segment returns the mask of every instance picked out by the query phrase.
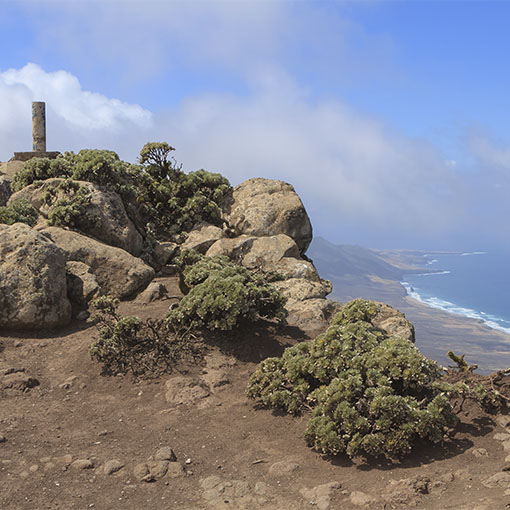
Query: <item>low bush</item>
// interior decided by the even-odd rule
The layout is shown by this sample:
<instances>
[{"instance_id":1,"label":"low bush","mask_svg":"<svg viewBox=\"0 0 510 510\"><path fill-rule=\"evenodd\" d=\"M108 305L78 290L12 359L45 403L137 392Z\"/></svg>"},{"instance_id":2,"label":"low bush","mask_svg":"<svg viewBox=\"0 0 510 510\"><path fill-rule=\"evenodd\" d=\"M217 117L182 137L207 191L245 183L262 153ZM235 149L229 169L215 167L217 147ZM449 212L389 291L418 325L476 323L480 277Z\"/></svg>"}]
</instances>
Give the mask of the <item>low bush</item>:
<instances>
[{"instance_id":1,"label":"low bush","mask_svg":"<svg viewBox=\"0 0 510 510\"><path fill-rule=\"evenodd\" d=\"M15 174L11 186L13 191L17 191L37 181L58 177L91 182L101 185L108 186L120 193L132 192L136 181L136 177L140 170L137 166L120 160L117 154L113 151L84 149L77 153L66 152L55 159L41 158L33 158L26 162L21 170Z\"/></svg>"},{"instance_id":2,"label":"low bush","mask_svg":"<svg viewBox=\"0 0 510 510\"><path fill-rule=\"evenodd\" d=\"M453 384L442 382L442 371L435 362L424 357L410 341L401 338L389 336L382 330L375 328L369 320L375 313L375 307L368 301L354 300L335 316L326 332L312 341L301 343L286 350L281 358L269 358L262 362L251 377L247 393L249 397L259 400L269 407L278 408L290 413L299 413L306 409L312 410L312 417L304 435L308 445L321 452L331 454L345 453L350 457L384 456L390 459L398 458L410 452L415 441L420 438L437 443L459 422L449 399L460 396L472 398L483 404L483 398L463 383Z\"/></svg>"},{"instance_id":3,"label":"low bush","mask_svg":"<svg viewBox=\"0 0 510 510\"><path fill-rule=\"evenodd\" d=\"M137 201L155 232L160 235L175 236L183 232L188 232L198 223L203 221L217 225L221 225L221 213L220 204L231 188L229 181L220 174L200 170L186 174L175 162L168 159L174 148L165 143L147 143L140 152L140 162L143 166L142 183Z\"/></svg>"},{"instance_id":4,"label":"low bush","mask_svg":"<svg viewBox=\"0 0 510 510\"><path fill-rule=\"evenodd\" d=\"M206 257L197 254L189 253L181 256L180 261L183 265L182 274L183 286L188 292L175 308L168 313L167 321L179 330L188 329L217 331L226 331L240 327L243 323L256 321L260 318L277 319L280 323L284 323L286 314L284 307L285 300L276 288L267 283L262 276L252 274L245 268L230 262L228 258L220 256Z\"/></svg>"},{"instance_id":5,"label":"low bush","mask_svg":"<svg viewBox=\"0 0 510 510\"><path fill-rule=\"evenodd\" d=\"M91 302L96 311L91 319L96 325L99 331L98 337L90 346L90 356L103 365L103 374L131 373L136 376L142 376L146 377L155 376L167 371L179 360L185 358L194 358L200 355L200 344L175 334L163 320L148 320L144 321L135 316L122 316L117 311L119 301L108 296L103 296Z\"/></svg>"},{"instance_id":6,"label":"low bush","mask_svg":"<svg viewBox=\"0 0 510 510\"><path fill-rule=\"evenodd\" d=\"M197 223L204 221L218 225L222 224L220 203L231 189L228 180L219 174L200 170L186 174L173 160L169 160L169 155L174 149L165 143L148 143L141 149L139 166L121 160L114 151L84 149L77 153L67 152L55 159L41 158L34 158L28 161L13 179L11 187L14 192L36 182L56 177L90 182L107 187L121 196L128 214L142 233L150 232L160 238L173 238L191 230ZM80 196L76 195L72 200L77 200ZM66 203L67 209L73 204Z\"/></svg>"},{"instance_id":7,"label":"low bush","mask_svg":"<svg viewBox=\"0 0 510 510\"><path fill-rule=\"evenodd\" d=\"M98 227L101 221L100 217L87 209L90 203L90 190L71 179L67 179L54 186L48 187L45 192L44 197L44 201L50 208L48 215L48 224L58 226L65 226L82 230L86 230L91 227Z\"/></svg>"},{"instance_id":8,"label":"low bush","mask_svg":"<svg viewBox=\"0 0 510 510\"><path fill-rule=\"evenodd\" d=\"M37 223L38 213L28 200L19 198L13 201L10 206L0 206L0 223L6 224L10 225L19 222L33 226Z\"/></svg>"}]
</instances>

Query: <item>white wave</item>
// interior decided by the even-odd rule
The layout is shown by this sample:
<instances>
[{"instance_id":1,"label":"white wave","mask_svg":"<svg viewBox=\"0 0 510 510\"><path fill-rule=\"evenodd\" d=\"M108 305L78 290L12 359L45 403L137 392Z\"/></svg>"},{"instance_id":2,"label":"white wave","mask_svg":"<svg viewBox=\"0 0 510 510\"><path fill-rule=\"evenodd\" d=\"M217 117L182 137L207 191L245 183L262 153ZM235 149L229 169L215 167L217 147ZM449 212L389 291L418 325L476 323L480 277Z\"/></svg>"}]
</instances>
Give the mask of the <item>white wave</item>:
<instances>
[{"instance_id":1,"label":"white wave","mask_svg":"<svg viewBox=\"0 0 510 510\"><path fill-rule=\"evenodd\" d=\"M510 325L510 322L490 314L483 312L479 312L469 308L462 307L450 302L436 297L424 298L408 282L402 281L401 284L405 289L409 297L414 299L433 308L438 309L453 314L481 321L487 326L491 328L505 333L510 335L510 327L504 327L501 323Z\"/></svg>"},{"instance_id":2,"label":"white wave","mask_svg":"<svg viewBox=\"0 0 510 510\"><path fill-rule=\"evenodd\" d=\"M431 272L425 273L421 273L413 274L413 276L430 276L437 275L450 274L451 272L452 271L444 270L446 271Z\"/></svg>"},{"instance_id":3,"label":"white wave","mask_svg":"<svg viewBox=\"0 0 510 510\"><path fill-rule=\"evenodd\" d=\"M473 252L469 252L461 253L460 256L465 256L478 255L482 255L487 254L487 252L477 251Z\"/></svg>"},{"instance_id":4,"label":"white wave","mask_svg":"<svg viewBox=\"0 0 510 510\"><path fill-rule=\"evenodd\" d=\"M431 265L438 262L438 259L433 259L429 261L427 261L427 265Z\"/></svg>"}]
</instances>

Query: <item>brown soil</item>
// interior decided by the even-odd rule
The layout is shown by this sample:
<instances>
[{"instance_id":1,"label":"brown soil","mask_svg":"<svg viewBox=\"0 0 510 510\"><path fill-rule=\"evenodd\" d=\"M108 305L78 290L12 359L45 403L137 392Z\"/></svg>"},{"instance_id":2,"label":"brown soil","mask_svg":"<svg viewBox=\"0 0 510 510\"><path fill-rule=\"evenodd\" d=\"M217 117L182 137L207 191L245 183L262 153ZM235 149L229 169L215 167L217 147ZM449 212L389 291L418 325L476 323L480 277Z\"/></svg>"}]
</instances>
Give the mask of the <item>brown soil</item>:
<instances>
[{"instance_id":1,"label":"brown soil","mask_svg":"<svg viewBox=\"0 0 510 510\"><path fill-rule=\"evenodd\" d=\"M414 453L400 464L354 462L344 457L327 458L307 448L302 438L308 417L286 417L258 407L244 395L249 376L262 358L280 354L285 347L303 339L303 335L291 328L277 335L266 329L256 329L237 338L232 348L225 343L211 347L201 364L181 363L172 373L150 380L135 380L130 376L101 376L101 366L91 360L87 350L96 333L95 328L77 320L70 328L50 334L3 334L0 339L0 508L5 510L28 509L228 509L313 509L396 508L490 510L510 508L510 474L505 471L510 435L505 416L487 416L472 406L463 407L461 428L447 446L418 445ZM172 447L179 465L170 462L172 475L148 477L143 482L133 468L149 461L162 446ZM163 316L171 302L162 300L145 306L134 302L122 304L122 313L135 313L143 318ZM105 474L105 462L117 459L124 467L111 474ZM177 283L169 278L164 281L174 292ZM71 463L86 458L81 467Z\"/></svg>"}]
</instances>

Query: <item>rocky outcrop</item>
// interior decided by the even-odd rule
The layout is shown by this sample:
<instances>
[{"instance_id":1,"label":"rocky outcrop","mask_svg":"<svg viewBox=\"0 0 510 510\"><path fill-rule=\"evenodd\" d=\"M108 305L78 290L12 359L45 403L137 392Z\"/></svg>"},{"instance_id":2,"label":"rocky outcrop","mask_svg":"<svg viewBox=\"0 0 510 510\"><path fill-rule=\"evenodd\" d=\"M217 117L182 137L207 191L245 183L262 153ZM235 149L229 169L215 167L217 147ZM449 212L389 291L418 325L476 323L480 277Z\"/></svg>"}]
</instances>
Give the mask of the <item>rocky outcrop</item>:
<instances>
[{"instance_id":1,"label":"rocky outcrop","mask_svg":"<svg viewBox=\"0 0 510 510\"><path fill-rule=\"evenodd\" d=\"M225 218L237 235L245 234L252 236L268 236L284 234L292 238L297 245L301 254L305 253L312 239L312 226L302 202L291 185L281 181L259 178L254 178L246 181L237 186L225 201L223 208Z\"/></svg>"},{"instance_id":2,"label":"rocky outcrop","mask_svg":"<svg viewBox=\"0 0 510 510\"><path fill-rule=\"evenodd\" d=\"M413 324L399 311L384 303L378 302L373 302L377 307L377 312L375 316L371 321L373 325L385 331L390 336L398 336L414 343L415 341L415 332Z\"/></svg>"},{"instance_id":3,"label":"rocky outcrop","mask_svg":"<svg viewBox=\"0 0 510 510\"><path fill-rule=\"evenodd\" d=\"M100 286L102 291L122 299L129 298L148 285L154 276L154 270L140 259L133 256L124 250L110 246L76 232L55 227L42 227L41 232L46 234L55 244L63 249L68 261L77 261L88 265Z\"/></svg>"},{"instance_id":4,"label":"rocky outcrop","mask_svg":"<svg viewBox=\"0 0 510 510\"><path fill-rule=\"evenodd\" d=\"M332 290L332 285L328 280L316 281L312 281L301 278L293 278L286 280L273 282L273 284L288 300L301 301L312 299L324 299Z\"/></svg>"},{"instance_id":5,"label":"rocky outcrop","mask_svg":"<svg viewBox=\"0 0 510 510\"><path fill-rule=\"evenodd\" d=\"M11 190L11 184L12 180L9 176L0 174L0 206L5 206L7 203L12 193Z\"/></svg>"},{"instance_id":6,"label":"rocky outcrop","mask_svg":"<svg viewBox=\"0 0 510 510\"><path fill-rule=\"evenodd\" d=\"M83 213L83 219L78 219L75 229L80 231L110 245L121 248L136 256L141 253L143 246L143 239L128 216L121 199L116 193L92 183L84 181L74 181L74 183L88 191L87 198L88 202ZM32 184L13 194L9 202L19 198L24 198L30 201L35 208L46 218L57 205L59 199L74 196L68 191L61 188L66 179L52 178L37 184Z\"/></svg>"},{"instance_id":7,"label":"rocky outcrop","mask_svg":"<svg viewBox=\"0 0 510 510\"><path fill-rule=\"evenodd\" d=\"M291 278L301 278L312 281L321 281L320 277L314 265L311 261L289 257L283 257L273 268L276 272L286 279Z\"/></svg>"},{"instance_id":8,"label":"rocky outcrop","mask_svg":"<svg viewBox=\"0 0 510 510\"><path fill-rule=\"evenodd\" d=\"M340 311L343 305L335 301L323 298L313 298L304 300L289 300L285 306L289 314L287 318L288 325L297 327L306 333L312 338L324 330L333 316Z\"/></svg>"},{"instance_id":9,"label":"rocky outcrop","mask_svg":"<svg viewBox=\"0 0 510 510\"><path fill-rule=\"evenodd\" d=\"M11 226L0 225L0 327L16 329L49 328L66 325L71 320L71 306L67 297L65 253L45 236L24 224L18 223Z\"/></svg>"},{"instance_id":10,"label":"rocky outcrop","mask_svg":"<svg viewBox=\"0 0 510 510\"><path fill-rule=\"evenodd\" d=\"M24 165L24 161L11 160L7 162L1 162L0 165L0 174L5 174L10 177L12 178L18 171L22 169Z\"/></svg>"},{"instance_id":11,"label":"rocky outcrop","mask_svg":"<svg viewBox=\"0 0 510 510\"><path fill-rule=\"evenodd\" d=\"M221 239L215 242L209 249L206 254L207 256L220 255L225 255L235 262L250 268L260 268L266 271L272 270L277 263L285 257L299 257L299 249L293 240L288 235L280 234L280 235L256 237L244 235L231 239Z\"/></svg>"},{"instance_id":12,"label":"rocky outcrop","mask_svg":"<svg viewBox=\"0 0 510 510\"><path fill-rule=\"evenodd\" d=\"M82 262L74 261L69 261L66 265L67 289L68 296L72 304L79 308L85 308L92 299L99 293L100 287L90 267Z\"/></svg>"},{"instance_id":13,"label":"rocky outcrop","mask_svg":"<svg viewBox=\"0 0 510 510\"><path fill-rule=\"evenodd\" d=\"M205 223L203 223L190 232L186 240L182 245L182 249L192 249L204 255L210 247L217 241L225 237L225 234L222 229L216 226Z\"/></svg>"}]
</instances>

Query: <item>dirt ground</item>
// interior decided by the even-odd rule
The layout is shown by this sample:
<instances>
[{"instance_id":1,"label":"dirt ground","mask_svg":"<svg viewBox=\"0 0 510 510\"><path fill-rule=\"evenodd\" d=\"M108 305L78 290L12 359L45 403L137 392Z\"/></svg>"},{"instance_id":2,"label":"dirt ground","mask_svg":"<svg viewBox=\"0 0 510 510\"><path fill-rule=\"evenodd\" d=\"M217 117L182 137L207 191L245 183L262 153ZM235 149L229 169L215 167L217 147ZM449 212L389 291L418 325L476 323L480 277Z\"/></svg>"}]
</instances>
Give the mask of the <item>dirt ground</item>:
<instances>
[{"instance_id":1,"label":"dirt ground","mask_svg":"<svg viewBox=\"0 0 510 510\"><path fill-rule=\"evenodd\" d=\"M303 339L299 331L289 329L278 335L256 329L236 340L234 346L212 347L199 365L181 363L173 372L152 380L135 380L130 376L102 376L100 365L89 358L88 349L97 329L78 320L65 330L44 334L0 334L0 506L1 510L34 509L154 509L339 509L421 509L496 510L510 508L510 441L510 417L485 415L467 406L458 435L445 447L420 444L414 454L399 464L352 463L346 457L328 458L306 447L302 435L309 417L288 417L263 409L245 397L247 383L258 362L268 356L279 355L285 347ZM123 304L121 311L145 317L162 317L171 302L159 301L148 305L132 302ZM175 281L168 279L164 283L175 289Z\"/></svg>"}]
</instances>

